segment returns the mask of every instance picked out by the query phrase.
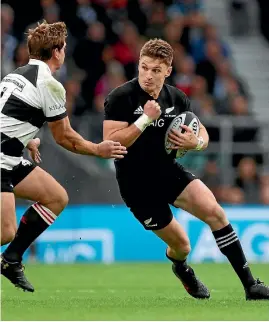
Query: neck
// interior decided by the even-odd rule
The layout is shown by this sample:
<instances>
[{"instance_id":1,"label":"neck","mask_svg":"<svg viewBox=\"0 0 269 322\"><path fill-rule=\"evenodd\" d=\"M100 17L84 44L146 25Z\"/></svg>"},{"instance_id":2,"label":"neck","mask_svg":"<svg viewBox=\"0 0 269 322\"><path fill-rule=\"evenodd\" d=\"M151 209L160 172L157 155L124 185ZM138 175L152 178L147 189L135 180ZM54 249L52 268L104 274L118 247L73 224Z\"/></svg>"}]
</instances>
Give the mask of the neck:
<instances>
[{"instance_id":1,"label":"neck","mask_svg":"<svg viewBox=\"0 0 269 322\"><path fill-rule=\"evenodd\" d=\"M138 80L140 87L147 93L155 99L156 99L158 98L162 88L156 88L156 89L151 91L144 89L142 85L141 85L139 80Z\"/></svg>"},{"instance_id":2,"label":"neck","mask_svg":"<svg viewBox=\"0 0 269 322\"><path fill-rule=\"evenodd\" d=\"M159 88L158 90L152 91L146 91L147 93L155 99L157 99L159 95L161 90Z\"/></svg>"},{"instance_id":3,"label":"neck","mask_svg":"<svg viewBox=\"0 0 269 322\"><path fill-rule=\"evenodd\" d=\"M47 64L50 69L52 74L54 74L57 70L57 69L53 63L49 61L44 62Z\"/></svg>"}]
</instances>

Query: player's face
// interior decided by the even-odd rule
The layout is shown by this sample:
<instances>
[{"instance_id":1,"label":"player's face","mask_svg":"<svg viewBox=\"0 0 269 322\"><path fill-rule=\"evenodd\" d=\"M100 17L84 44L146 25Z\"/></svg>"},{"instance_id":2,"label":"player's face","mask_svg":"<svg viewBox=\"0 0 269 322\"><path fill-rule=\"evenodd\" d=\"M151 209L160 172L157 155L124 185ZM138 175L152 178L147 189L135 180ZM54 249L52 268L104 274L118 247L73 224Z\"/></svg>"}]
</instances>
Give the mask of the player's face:
<instances>
[{"instance_id":1,"label":"player's face","mask_svg":"<svg viewBox=\"0 0 269 322\"><path fill-rule=\"evenodd\" d=\"M151 58L146 56L142 56L139 62L139 83L140 85L146 92L151 93L159 92L161 89L164 83L166 77L167 77L171 74L172 68L172 67L167 66L165 63L158 59Z\"/></svg>"}]
</instances>

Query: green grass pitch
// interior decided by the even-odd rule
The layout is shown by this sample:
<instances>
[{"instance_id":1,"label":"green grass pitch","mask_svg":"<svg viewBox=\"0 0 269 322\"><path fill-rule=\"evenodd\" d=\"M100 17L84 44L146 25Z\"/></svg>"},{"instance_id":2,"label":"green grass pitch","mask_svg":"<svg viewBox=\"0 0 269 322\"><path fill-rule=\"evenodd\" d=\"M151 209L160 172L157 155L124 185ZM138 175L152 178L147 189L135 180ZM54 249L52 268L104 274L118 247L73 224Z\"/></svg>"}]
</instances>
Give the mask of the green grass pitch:
<instances>
[{"instance_id":1,"label":"green grass pitch","mask_svg":"<svg viewBox=\"0 0 269 322\"><path fill-rule=\"evenodd\" d=\"M90 264L58 265L27 265L26 273L28 278L35 285L36 292L32 294L23 292L17 289L2 277L2 320L104 320L256 320L269 320L269 301L246 301L242 287L236 275L228 264L207 264L193 265L196 273L211 291L211 300L197 300L190 297L173 274L169 263L121 263L112 265ZM252 266L254 274L269 284L269 264L257 264Z\"/></svg>"}]
</instances>

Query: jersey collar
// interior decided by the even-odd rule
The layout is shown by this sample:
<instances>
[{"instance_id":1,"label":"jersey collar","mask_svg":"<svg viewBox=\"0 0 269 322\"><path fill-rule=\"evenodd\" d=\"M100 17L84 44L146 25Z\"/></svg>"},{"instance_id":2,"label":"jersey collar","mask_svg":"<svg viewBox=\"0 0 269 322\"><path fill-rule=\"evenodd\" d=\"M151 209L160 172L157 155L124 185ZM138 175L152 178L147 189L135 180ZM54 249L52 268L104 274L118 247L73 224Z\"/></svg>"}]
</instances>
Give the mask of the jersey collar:
<instances>
[{"instance_id":1,"label":"jersey collar","mask_svg":"<svg viewBox=\"0 0 269 322\"><path fill-rule=\"evenodd\" d=\"M28 64L33 65L37 65L41 66L47 70L50 74L52 74L50 69L48 65L43 61L36 59L30 59Z\"/></svg>"}]
</instances>

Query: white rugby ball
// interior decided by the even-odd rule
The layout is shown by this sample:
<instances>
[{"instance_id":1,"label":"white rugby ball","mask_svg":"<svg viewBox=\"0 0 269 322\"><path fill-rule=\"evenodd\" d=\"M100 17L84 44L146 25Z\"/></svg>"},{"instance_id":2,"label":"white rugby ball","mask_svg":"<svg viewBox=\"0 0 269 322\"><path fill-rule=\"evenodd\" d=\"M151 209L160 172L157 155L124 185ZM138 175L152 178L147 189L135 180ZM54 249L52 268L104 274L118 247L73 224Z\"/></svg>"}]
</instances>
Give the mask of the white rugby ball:
<instances>
[{"instance_id":1,"label":"white rugby ball","mask_svg":"<svg viewBox=\"0 0 269 322\"><path fill-rule=\"evenodd\" d=\"M198 136L199 135L200 125L198 117L193 113L188 111L177 116L173 119L166 132L165 139L165 149L168 154L175 150L172 149L173 145L168 139L168 135L171 130L174 129L184 133L185 131L181 127L181 125L186 125L191 129L192 129L196 136ZM184 156L187 152L187 150L182 149L178 149L176 154L176 158L180 158Z\"/></svg>"}]
</instances>

